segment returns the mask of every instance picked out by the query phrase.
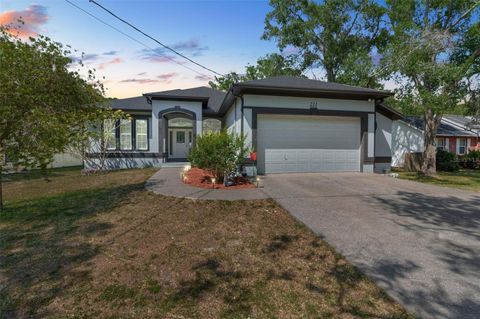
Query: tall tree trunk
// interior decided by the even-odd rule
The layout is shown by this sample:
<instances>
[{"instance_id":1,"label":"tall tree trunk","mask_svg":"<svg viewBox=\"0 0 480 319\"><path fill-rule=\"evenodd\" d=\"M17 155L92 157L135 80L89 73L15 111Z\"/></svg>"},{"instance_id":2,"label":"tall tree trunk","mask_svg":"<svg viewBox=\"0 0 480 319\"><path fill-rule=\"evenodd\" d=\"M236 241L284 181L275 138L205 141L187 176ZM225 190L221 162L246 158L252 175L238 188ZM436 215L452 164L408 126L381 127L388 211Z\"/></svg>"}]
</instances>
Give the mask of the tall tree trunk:
<instances>
[{"instance_id":1,"label":"tall tree trunk","mask_svg":"<svg viewBox=\"0 0 480 319\"><path fill-rule=\"evenodd\" d=\"M436 174L436 146L435 142L436 132L441 120L441 116L433 113L432 109L428 109L425 113L424 118L424 149L422 159L422 165L421 169L423 175L430 176Z\"/></svg>"},{"instance_id":2,"label":"tall tree trunk","mask_svg":"<svg viewBox=\"0 0 480 319\"><path fill-rule=\"evenodd\" d=\"M326 65L328 66L325 66L327 78L328 83L329 82L335 82L336 80L336 75L334 71L333 67Z\"/></svg>"}]
</instances>

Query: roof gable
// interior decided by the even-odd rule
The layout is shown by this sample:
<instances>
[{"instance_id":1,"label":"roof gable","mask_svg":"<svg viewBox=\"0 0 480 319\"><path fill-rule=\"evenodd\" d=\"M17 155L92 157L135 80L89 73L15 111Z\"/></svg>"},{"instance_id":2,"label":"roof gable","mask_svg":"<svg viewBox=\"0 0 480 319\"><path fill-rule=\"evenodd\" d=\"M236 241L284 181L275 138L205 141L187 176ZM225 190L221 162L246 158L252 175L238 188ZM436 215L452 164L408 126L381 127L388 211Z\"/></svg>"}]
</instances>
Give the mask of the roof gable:
<instances>
[{"instance_id":1,"label":"roof gable","mask_svg":"<svg viewBox=\"0 0 480 319\"><path fill-rule=\"evenodd\" d=\"M442 136L442 135L449 136L477 136L474 132L465 127L457 126L458 125L453 125L443 119L439 126L436 134ZM403 121L423 131L424 127L424 119L418 116L404 116Z\"/></svg>"},{"instance_id":2,"label":"roof gable","mask_svg":"<svg viewBox=\"0 0 480 319\"><path fill-rule=\"evenodd\" d=\"M168 100L183 100L198 101L202 102L205 108L206 113L216 114L219 110L226 93L209 87L194 87L196 88L168 90L166 91L153 92L144 94L144 96L151 99Z\"/></svg>"}]
</instances>

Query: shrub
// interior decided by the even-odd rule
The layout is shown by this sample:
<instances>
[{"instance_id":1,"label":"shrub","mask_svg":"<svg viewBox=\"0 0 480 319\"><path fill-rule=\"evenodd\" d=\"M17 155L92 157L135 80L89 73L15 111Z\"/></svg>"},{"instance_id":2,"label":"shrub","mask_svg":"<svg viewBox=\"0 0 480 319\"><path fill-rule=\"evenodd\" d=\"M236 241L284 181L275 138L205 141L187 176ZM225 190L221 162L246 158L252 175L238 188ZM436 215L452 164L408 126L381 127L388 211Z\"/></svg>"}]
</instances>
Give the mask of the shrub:
<instances>
[{"instance_id":1,"label":"shrub","mask_svg":"<svg viewBox=\"0 0 480 319\"><path fill-rule=\"evenodd\" d=\"M466 154L459 158L461 165L465 168L476 169L480 167L480 151L476 150L473 150Z\"/></svg>"},{"instance_id":2,"label":"shrub","mask_svg":"<svg viewBox=\"0 0 480 319\"><path fill-rule=\"evenodd\" d=\"M231 134L226 131L222 131L220 132L208 132L196 138L196 144L190 152L188 158L192 165L199 168L204 169L212 173L218 182L222 182L225 174L236 170L238 166L242 164L249 151L245 146L245 137L234 134Z\"/></svg>"},{"instance_id":3,"label":"shrub","mask_svg":"<svg viewBox=\"0 0 480 319\"><path fill-rule=\"evenodd\" d=\"M452 172L454 171L458 171L460 167L457 161L456 155L447 151L441 150L437 150L436 157L436 164L437 170L442 171L448 171Z\"/></svg>"}]
</instances>

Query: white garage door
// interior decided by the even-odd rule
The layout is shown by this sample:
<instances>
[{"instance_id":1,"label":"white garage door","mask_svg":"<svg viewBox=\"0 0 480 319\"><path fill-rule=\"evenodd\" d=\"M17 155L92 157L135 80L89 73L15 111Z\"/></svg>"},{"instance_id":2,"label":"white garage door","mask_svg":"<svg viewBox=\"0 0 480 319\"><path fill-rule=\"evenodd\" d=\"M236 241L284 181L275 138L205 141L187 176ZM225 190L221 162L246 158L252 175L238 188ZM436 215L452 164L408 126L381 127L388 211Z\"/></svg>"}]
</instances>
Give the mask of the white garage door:
<instances>
[{"instance_id":1,"label":"white garage door","mask_svg":"<svg viewBox=\"0 0 480 319\"><path fill-rule=\"evenodd\" d=\"M348 117L289 115L259 115L257 121L257 133L258 167L259 173L310 172L360 171L360 137L361 131L360 118Z\"/></svg>"}]
</instances>

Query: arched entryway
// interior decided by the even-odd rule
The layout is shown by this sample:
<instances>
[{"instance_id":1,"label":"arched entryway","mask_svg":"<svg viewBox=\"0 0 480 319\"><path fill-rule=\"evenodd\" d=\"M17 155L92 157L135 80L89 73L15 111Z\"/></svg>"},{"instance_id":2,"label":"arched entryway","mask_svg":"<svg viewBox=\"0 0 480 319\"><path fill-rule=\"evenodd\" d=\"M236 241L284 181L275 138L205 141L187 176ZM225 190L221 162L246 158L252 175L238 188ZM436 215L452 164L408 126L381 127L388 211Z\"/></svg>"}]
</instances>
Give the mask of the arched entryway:
<instances>
[{"instance_id":1,"label":"arched entryway","mask_svg":"<svg viewBox=\"0 0 480 319\"><path fill-rule=\"evenodd\" d=\"M159 126L160 142L162 143L159 148L163 149L163 156L165 161L186 161L189 152L195 143L196 135L196 114L193 112L179 108L176 108L160 112L159 117L160 124Z\"/></svg>"}]
</instances>

